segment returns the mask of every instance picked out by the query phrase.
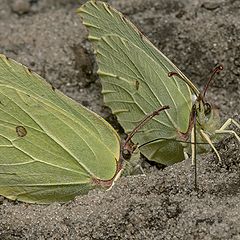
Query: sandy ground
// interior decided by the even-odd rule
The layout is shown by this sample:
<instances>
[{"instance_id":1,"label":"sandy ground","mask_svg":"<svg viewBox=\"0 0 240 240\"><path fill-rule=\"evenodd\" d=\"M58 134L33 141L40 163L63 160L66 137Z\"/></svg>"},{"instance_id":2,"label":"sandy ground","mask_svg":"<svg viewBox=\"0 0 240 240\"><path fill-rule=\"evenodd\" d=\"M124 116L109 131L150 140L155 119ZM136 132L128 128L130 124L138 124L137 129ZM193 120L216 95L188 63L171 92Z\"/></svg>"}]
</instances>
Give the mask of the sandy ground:
<instances>
[{"instance_id":1,"label":"sandy ground","mask_svg":"<svg viewBox=\"0 0 240 240\"><path fill-rule=\"evenodd\" d=\"M239 147L234 138L228 137L217 145L223 160L220 164L213 153L198 156L199 192L193 191L193 170L189 160L161 170L154 166L146 168L146 176L122 177L115 185L111 191L105 192L95 190L66 204L36 205L9 201L3 198L0 199L0 239L236 239L240 239L240 192ZM128 16L155 45L162 51L201 89L211 69L218 63L223 63L225 70L216 78L208 97L220 108L223 121L232 116L239 121L240 103L240 80L240 35L239 16L240 2L236 0L227 1L173 0L111 0L110 3ZM109 119L113 119L103 105L99 80L94 72L96 67L89 43L86 39L86 31L75 11L82 1L38 0L32 1L16 0L12 1L0 0L0 52L26 65L44 77L56 87L77 101Z\"/></svg>"}]
</instances>

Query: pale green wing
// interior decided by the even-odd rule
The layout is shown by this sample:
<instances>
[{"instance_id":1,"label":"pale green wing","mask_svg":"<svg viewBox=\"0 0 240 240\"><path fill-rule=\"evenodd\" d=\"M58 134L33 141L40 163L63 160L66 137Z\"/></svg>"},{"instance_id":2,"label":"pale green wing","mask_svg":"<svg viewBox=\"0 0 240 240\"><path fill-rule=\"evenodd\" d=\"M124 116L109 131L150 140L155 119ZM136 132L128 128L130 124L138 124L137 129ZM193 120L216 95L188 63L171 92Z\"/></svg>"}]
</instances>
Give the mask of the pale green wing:
<instances>
[{"instance_id":1,"label":"pale green wing","mask_svg":"<svg viewBox=\"0 0 240 240\"><path fill-rule=\"evenodd\" d=\"M191 97L191 93L187 84L180 80L172 77L168 78L168 72L176 72L185 77L176 67L173 63L169 60L159 51L137 30L135 26L120 13L105 3L97 1L89 1L78 10L84 24L89 31L89 38L94 44L97 53L96 57L99 67L99 74L102 81L104 98L105 102L117 116L120 123L127 132L131 131L145 115L155 110L160 106L165 105L169 105L171 109L166 111L150 123L148 123L142 131L134 137L135 142L142 144L157 138L168 138L168 141L159 140L158 142L146 145L140 149L145 156L152 160L166 164L170 164L184 159L182 145L175 141L179 136L178 132L184 132L187 130L192 103ZM166 149L171 149L172 155L166 160Z\"/></svg>"},{"instance_id":2,"label":"pale green wing","mask_svg":"<svg viewBox=\"0 0 240 240\"><path fill-rule=\"evenodd\" d=\"M158 68L158 64L143 51L138 47L132 43L116 35L110 35L102 38L98 45L96 55L98 63L99 69L98 73L101 78L104 91L104 98L105 102L113 111L113 113L117 115L120 122L127 132L130 132L144 116L155 110L160 106L167 105L171 106L169 110L164 111L150 121L134 136L133 140L140 145L158 138L169 139L167 142L160 140L157 145L156 142L146 145L140 149L143 154L151 160L157 161L162 163L166 163L166 156L161 155L166 147L166 143L173 145L168 141L179 137L179 131L187 130L189 114L189 110L185 105L185 99L180 97L175 97L181 95L180 91L172 80L167 84L160 79L164 72L162 68ZM183 158L183 152L169 156L168 164ZM181 144L175 141L176 148L179 149ZM178 113L181 108L181 114Z\"/></svg>"},{"instance_id":3,"label":"pale green wing","mask_svg":"<svg viewBox=\"0 0 240 240\"><path fill-rule=\"evenodd\" d=\"M111 126L99 116L83 107L50 86L45 80L22 65L0 54L0 194L8 198L29 202L45 203L55 201L66 201L80 194L86 193L90 189L94 187L94 182L112 180L117 170L117 161L119 160L120 148L119 137Z\"/></svg>"},{"instance_id":4,"label":"pale green wing","mask_svg":"<svg viewBox=\"0 0 240 240\"><path fill-rule=\"evenodd\" d=\"M89 39L96 45L99 40L105 35L109 35L114 34L126 39L134 44L140 48L150 57L154 60L165 73L160 79L167 82L170 81L174 81L176 85L180 90L182 97L186 99L186 104L191 110L191 93L188 86L183 82L173 77L170 79L166 76L170 72L177 72L183 76L187 79L181 71L162 53L134 26L131 22L118 11L110 6L106 3L99 1L88 1L87 3L81 6L78 10L78 12L89 32Z\"/></svg>"}]
</instances>

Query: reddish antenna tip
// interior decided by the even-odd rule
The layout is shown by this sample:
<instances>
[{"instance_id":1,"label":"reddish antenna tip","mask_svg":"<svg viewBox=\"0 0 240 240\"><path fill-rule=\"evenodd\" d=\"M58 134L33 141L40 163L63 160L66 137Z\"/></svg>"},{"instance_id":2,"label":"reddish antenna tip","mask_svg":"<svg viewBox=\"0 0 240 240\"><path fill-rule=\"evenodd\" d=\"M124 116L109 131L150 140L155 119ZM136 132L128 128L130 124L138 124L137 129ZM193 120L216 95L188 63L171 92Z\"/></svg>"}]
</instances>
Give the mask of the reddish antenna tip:
<instances>
[{"instance_id":1,"label":"reddish antenna tip","mask_svg":"<svg viewBox=\"0 0 240 240\"><path fill-rule=\"evenodd\" d=\"M217 71L218 69L218 72L222 71L224 69L223 66L224 65L219 65Z\"/></svg>"},{"instance_id":2,"label":"reddish antenna tip","mask_svg":"<svg viewBox=\"0 0 240 240\"><path fill-rule=\"evenodd\" d=\"M216 67L213 69L214 70L212 71L217 73L223 70L223 68L224 70L223 65L220 65Z\"/></svg>"},{"instance_id":3,"label":"reddish antenna tip","mask_svg":"<svg viewBox=\"0 0 240 240\"><path fill-rule=\"evenodd\" d=\"M176 73L174 72L169 72L168 75L168 77L173 77L171 76L176 75Z\"/></svg>"},{"instance_id":4,"label":"reddish antenna tip","mask_svg":"<svg viewBox=\"0 0 240 240\"><path fill-rule=\"evenodd\" d=\"M210 77L206 85L205 86L204 91L203 89L203 94L202 95L204 99L206 94L206 93L210 83L212 80L215 74L218 73L223 70L223 65L220 64L220 65L214 68Z\"/></svg>"}]
</instances>

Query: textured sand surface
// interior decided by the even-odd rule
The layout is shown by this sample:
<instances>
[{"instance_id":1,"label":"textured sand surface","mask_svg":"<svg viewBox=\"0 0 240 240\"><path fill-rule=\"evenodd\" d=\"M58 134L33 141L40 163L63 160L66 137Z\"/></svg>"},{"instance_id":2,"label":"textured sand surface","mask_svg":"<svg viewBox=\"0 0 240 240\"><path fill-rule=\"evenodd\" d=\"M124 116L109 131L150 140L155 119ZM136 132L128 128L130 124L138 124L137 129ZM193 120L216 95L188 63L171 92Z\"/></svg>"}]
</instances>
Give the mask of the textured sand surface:
<instances>
[{"instance_id":1,"label":"textured sand surface","mask_svg":"<svg viewBox=\"0 0 240 240\"><path fill-rule=\"evenodd\" d=\"M95 190L84 196L65 204L37 205L13 202L0 198L0 239L193 239L240 239L240 169L239 147L234 138L228 137L217 145L223 159L222 163L218 163L214 153L209 153L198 157L199 181L199 192L193 191L193 170L189 160L161 170L153 166L146 169L146 176L138 176L122 177L115 185L111 191L103 192ZM189 1L163 0L113 0L109 2L132 20L144 34L188 76L199 88L203 86L211 69L218 63L222 63L225 69L215 80L209 92L209 100L213 101L220 109L223 120L233 117L239 121L240 103L240 48L239 1ZM108 112L103 106L100 83L95 74L96 66L86 35L86 31L75 11L78 6L77 1L30 1L30 4L22 3L27 1L14 1L0 0L0 52L28 66L45 78L64 93L103 116L108 118Z\"/></svg>"}]
</instances>

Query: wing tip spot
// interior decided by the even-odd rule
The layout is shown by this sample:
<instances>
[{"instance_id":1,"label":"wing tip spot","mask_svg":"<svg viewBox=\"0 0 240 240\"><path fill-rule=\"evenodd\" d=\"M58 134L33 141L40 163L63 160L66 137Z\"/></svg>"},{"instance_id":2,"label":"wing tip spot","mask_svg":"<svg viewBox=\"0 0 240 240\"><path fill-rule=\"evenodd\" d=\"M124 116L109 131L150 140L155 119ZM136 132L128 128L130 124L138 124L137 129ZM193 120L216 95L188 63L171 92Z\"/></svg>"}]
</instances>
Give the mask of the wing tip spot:
<instances>
[{"instance_id":1,"label":"wing tip spot","mask_svg":"<svg viewBox=\"0 0 240 240\"><path fill-rule=\"evenodd\" d=\"M27 74L31 76L32 74L32 70L29 68L24 66L24 70L25 69Z\"/></svg>"},{"instance_id":2,"label":"wing tip spot","mask_svg":"<svg viewBox=\"0 0 240 240\"><path fill-rule=\"evenodd\" d=\"M10 60L10 58L3 54L0 54L0 57L7 66L11 67Z\"/></svg>"},{"instance_id":3,"label":"wing tip spot","mask_svg":"<svg viewBox=\"0 0 240 240\"><path fill-rule=\"evenodd\" d=\"M16 128L16 132L18 137L23 137L27 135L27 131L25 127L21 126L17 126Z\"/></svg>"},{"instance_id":4,"label":"wing tip spot","mask_svg":"<svg viewBox=\"0 0 240 240\"><path fill-rule=\"evenodd\" d=\"M139 88L140 83L137 79L135 82L135 87L138 92Z\"/></svg>"},{"instance_id":5,"label":"wing tip spot","mask_svg":"<svg viewBox=\"0 0 240 240\"><path fill-rule=\"evenodd\" d=\"M51 89L55 92L56 89L52 83L50 83Z\"/></svg>"}]
</instances>

